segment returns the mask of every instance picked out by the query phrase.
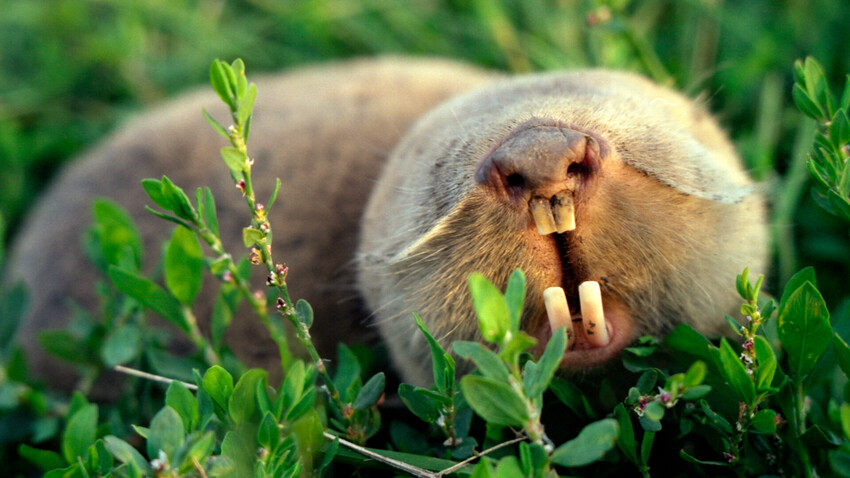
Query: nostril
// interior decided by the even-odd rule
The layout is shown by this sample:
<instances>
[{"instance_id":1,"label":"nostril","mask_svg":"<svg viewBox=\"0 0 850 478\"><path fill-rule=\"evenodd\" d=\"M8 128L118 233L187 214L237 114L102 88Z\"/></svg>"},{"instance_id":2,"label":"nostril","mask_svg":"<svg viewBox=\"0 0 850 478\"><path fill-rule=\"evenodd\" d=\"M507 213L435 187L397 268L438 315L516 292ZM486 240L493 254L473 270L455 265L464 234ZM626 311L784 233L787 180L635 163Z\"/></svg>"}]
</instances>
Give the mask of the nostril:
<instances>
[{"instance_id":1,"label":"nostril","mask_svg":"<svg viewBox=\"0 0 850 478\"><path fill-rule=\"evenodd\" d=\"M522 189L526 186L526 181L523 175L517 173L513 173L508 175L505 179L505 183L507 188L512 189Z\"/></svg>"},{"instance_id":2,"label":"nostril","mask_svg":"<svg viewBox=\"0 0 850 478\"><path fill-rule=\"evenodd\" d=\"M567 170L567 175L577 175L588 172L587 166L579 162L574 163L570 164Z\"/></svg>"}]
</instances>

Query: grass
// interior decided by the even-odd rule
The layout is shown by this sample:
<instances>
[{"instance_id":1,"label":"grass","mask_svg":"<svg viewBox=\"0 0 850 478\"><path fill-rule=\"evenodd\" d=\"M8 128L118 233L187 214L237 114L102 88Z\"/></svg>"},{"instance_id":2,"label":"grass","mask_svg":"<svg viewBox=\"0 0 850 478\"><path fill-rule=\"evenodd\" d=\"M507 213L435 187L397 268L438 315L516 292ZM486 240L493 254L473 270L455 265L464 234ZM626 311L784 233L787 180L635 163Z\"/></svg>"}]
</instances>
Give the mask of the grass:
<instances>
[{"instance_id":1,"label":"grass","mask_svg":"<svg viewBox=\"0 0 850 478\"><path fill-rule=\"evenodd\" d=\"M848 296L844 282L850 275L850 245L846 224L826 214L812 201L805 162L815 125L795 110L791 96L793 60L810 55L820 60L832 85L840 88L850 67L846 47L850 42L850 11L845 0L723 2L719 0L596 0L419 0L404 2L393 0L43 0L0 0L0 121L0 239L0 256L41 192L63 164L97 142L128 117L194 86L207 83L210 60L243 58L253 74L360 55L402 54L452 57L490 68L519 72L591 66L634 70L704 100L729 132L754 177L761 181L772 207L774 265L766 290L775 292L799 267L815 265L820 289L828 303L837 305Z\"/></svg>"}]
</instances>

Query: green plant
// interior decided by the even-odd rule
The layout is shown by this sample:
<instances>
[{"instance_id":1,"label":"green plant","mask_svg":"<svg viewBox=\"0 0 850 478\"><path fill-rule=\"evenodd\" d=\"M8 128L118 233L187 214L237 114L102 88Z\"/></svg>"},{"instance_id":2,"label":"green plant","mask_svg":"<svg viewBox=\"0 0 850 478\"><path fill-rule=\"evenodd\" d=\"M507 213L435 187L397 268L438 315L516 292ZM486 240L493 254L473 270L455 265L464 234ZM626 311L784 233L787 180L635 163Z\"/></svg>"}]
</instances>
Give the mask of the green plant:
<instances>
[{"instance_id":1,"label":"green plant","mask_svg":"<svg viewBox=\"0 0 850 478\"><path fill-rule=\"evenodd\" d=\"M111 279L99 287L103 301L99 317L80 313L73 329L44 340L54 350L85 368L84 389L105 369L120 363L195 383L172 383L164 392L148 381L134 380L131 389L147 393L123 408L139 407L134 414L116 415L110 406L92 404L78 394L68 403L49 397L28 380L23 356L11 340L23 302L21 289L12 289L2 303L0 409L30 414L25 439L43 443L43 450L21 445L20 455L49 469L48 476L135 476L156 471L165 476L295 476L301 472L328 473L350 466L368 468L376 458L418 476L440 476L449 470L461 476L548 476L558 473L589 475L603 472L726 475L849 476L850 472L850 407L844 387L850 367L846 302L829 312L819 289L836 281L817 281L811 268L791 276L778 303L760 298L762 278L751 284L746 271L738 278L743 326L730 317L730 325L741 341L720 340L719 347L685 326L661 340L646 336L625 351L615 376L592 380L553 378L555 359L563 353L563 334L556 332L539 360L526 353L532 341L517 329L524 289L521 273L515 272L504 295L480 276L469 279L482 330L490 345L458 343L451 350L475 363L477 370L457 381L454 360L419 324L431 347L435 382L431 389L401 384L398 396L428 428L416 438L404 430L422 430L409 416L382 422L376 410L386 382L381 373L366 380L355 354L343 347L335 374L309 366L290 355L281 322L289 321L308 348L312 312L304 301L293 305L286 292L286 267L276 265L268 251L267 213L276 194L262 207L250 193L250 162L245 144L250 132L251 92L241 62L213 64L212 83L232 110L233 130L213 123L232 145L221 155L245 191L252 220L244 235L253 261L266 266L279 314L268 313L266 298L251 291L246 280L251 261L234 261L226 251L218 249L214 201L206 189L197 192L193 201L167 178L143 182L154 203L170 214L157 213L178 224L160 268L164 286L137 271L141 253L131 221L115 206L104 201L94 204L95 225L87 240L89 254ZM820 205L843 218L846 205L846 96L831 99L824 75L811 59L796 68L801 109L822 123L809 164ZM244 371L220 340L239 300L249 300L280 346L286 377L277 388L268 386L263 371ZM198 332L191 310L204 266L222 280L210 338ZM644 48L617 21L627 20L627 5L612 5L612 19L602 25L595 51L614 58L631 48ZM186 360L166 354L162 333L148 328L145 310L164 316L196 346L198 353ZM479 5L495 32L503 14ZM345 440L363 441L383 439L378 449L365 449ZM123 423L148 423L130 434ZM315 388L318 379L329 389L327 396ZM511 65L523 65L522 56L510 58ZM214 252L204 258L202 241ZM324 365L315 354L316 368Z\"/></svg>"}]
</instances>

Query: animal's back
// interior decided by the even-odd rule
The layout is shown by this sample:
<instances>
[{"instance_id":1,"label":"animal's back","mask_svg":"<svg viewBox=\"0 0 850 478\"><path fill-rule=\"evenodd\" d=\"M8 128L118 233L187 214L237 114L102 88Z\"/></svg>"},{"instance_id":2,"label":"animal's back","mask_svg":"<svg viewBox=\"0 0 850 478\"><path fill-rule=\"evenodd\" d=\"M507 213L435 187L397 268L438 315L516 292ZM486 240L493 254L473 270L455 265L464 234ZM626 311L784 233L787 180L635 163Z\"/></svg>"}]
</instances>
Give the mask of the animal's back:
<instances>
[{"instance_id":1,"label":"animal's back","mask_svg":"<svg viewBox=\"0 0 850 478\"><path fill-rule=\"evenodd\" d=\"M309 68L257 80L259 95L252 124L249 153L255 159L254 176L259 198L268 198L276 176L283 184L279 199L271 212L275 257L289 264L292 297L310 300L317 316L316 340L321 353L330 355L337 340L358 340L369 334L362 323L366 316L354 287L353 257L361 213L387 155L412 122L446 98L489 81L491 75L474 68L443 60L389 58L348 62ZM225 144L201 117L202 106L219 118L227 117L217 98L210 89L185 96L131 122L93 150L74 161L59 176L31 212L12 246L6 277L10 281L23 280L31 291L33 307L19 337L26 347L33 371L63 389L73 386L72 374L38 348L36 335L43 330L61 327L69 322L71 301L96 311L95 268L83 257L82 236L90 222L90 203L95 197L107 196L127 208L139 226L146 251L147 271L158 258L159 245L170 235L171 225L143 210L150 202L140 184L141 178L167 176L189 193L199 186L210 186L215 195L223 239L228 250L237 257L245 252L240 240L242 228L248 224L249 214L239 191L235 189L217 151ZM228 339L238 356L249 364L274 369L279 366L277 350L258 321L249 316L233 319ZM211 312L213 288L209 279L197 304L197 314L204 318Z\"/></svg>"}]
</instances>

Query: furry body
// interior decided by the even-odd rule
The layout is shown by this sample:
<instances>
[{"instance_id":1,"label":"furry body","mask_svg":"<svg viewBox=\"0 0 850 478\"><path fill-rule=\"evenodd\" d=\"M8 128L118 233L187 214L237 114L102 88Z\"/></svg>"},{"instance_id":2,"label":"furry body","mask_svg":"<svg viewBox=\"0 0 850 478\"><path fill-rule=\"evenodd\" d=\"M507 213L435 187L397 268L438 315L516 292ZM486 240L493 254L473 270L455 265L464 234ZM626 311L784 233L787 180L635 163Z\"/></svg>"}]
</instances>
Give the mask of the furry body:
<instances>
[{"instance_id":1,"label":"furry body","mask_svg":"<svg viewBox=\"0 0 850 478\"><path fill-rule=\"evenodd\" d=\"M360 340L374 319L406 381L426 384L429 366L426 343L415 331L409 312L418 311L442 341L477 337L465 283L469 272L480 271L502 286L512 268L523 267L530 281L523 327L546 340L545 319L539 297L543 286L562 285L567 289L579 280L604 278L603 296L618 322L613 354L640 333L662 332L682 320L706 332L716 332L736 304L733 278L745 265L760 271L766 259L764 209L761 198L753 193L734 150L711 118L685 98L632 75L601 72L551 74L506 81L464 65L436 60L382 59L315 67L257 81L259 94L248 152L253 155L259 197L267 197L275 175L283 179L282 193L271 213L275 255L290 265L291 297L309 300L317 313L313 334L321 352L328 355L337 341ZM222 142L201 118L201 106L223 117L212 92L188 95L135 121L67 168L32 212L12 248L7 277L25 280L33 292L34 307L22 333L35 372L67 388L71 379L36 347L36 332L66 324L68 298L92 308L94 273L79 247L91 199L106 195L127 207L138 223L148 252L166 238L171 228L142 209L148 201L138 181L165 174L187 191L206 184L215 192L224 244L237 255L247 211L217 154ZM526 210L497 199L489 188L476 184L472 177L481 158L519 125L553 122L598 133L611 147L595 183L576 200L577 230L556 240L535 234ZM238 356L252 366L277 368L277 352L256 320L233 320L228 340ZM198 316L209 315L211 289L198 300ZM598 363L593 357L564 364L581 369Z\"/></svg>"}]
</instances>

